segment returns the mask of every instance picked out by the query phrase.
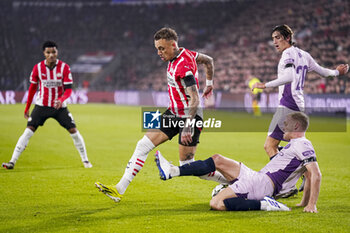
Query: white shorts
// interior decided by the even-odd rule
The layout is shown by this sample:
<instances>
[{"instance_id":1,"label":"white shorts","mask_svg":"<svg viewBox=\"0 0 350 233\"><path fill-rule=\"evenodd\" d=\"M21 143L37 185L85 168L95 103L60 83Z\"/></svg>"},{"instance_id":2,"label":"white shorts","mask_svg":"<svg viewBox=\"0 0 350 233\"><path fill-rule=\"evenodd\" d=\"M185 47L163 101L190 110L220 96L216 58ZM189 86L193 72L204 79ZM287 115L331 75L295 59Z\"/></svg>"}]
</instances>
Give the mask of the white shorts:
<instances>
[{"instance_id":1,"label":"white shorts","mask_svg":"<svg viewBox=\"0 0 350 233\"><path fill-rule=\"evenodd\" d=\"M286 117L288 114L298 112L290 109L284 106L279 105L271 121L268 132L268 136L278 140L284 140L283 138L284 130L283 132L284 125L284 121Z\"/></svg>"},{"instance_id":2,"label":"white shorts","mask_svg":"<svg viewBox=\"0 0 350 233\"><path fill-rule=\"evenodd\" d=\"M229 186L235 193L239 197L240 197L252 200L261 200L267 195L272 196L274 191L274 187L271 180L267 175L263 173L257 172L249 168L242 163L241 163L240 171L239 175L234 183Z\"/></svg>"}]
</instances>

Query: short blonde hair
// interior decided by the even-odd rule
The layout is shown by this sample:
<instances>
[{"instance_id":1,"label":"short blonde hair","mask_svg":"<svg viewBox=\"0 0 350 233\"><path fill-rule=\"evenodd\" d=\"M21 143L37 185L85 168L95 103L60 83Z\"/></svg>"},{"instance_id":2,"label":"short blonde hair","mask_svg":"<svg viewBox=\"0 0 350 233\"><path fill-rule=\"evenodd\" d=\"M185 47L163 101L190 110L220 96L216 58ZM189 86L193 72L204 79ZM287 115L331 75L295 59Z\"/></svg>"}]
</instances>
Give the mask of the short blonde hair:
<instances>
[{"instance_id":1,"label":"short blonde hair","mask_svg":"<svg viewBox=\"0 0 350 233\"><path fill-rule=\"evenodd\" d=\"M309 118L305 113L301 112L295 112L297 113L292 113L288 115L292 120L297 122L300 123L301 130L306 131L309 125Z\"/></svg>"}]
</instances>

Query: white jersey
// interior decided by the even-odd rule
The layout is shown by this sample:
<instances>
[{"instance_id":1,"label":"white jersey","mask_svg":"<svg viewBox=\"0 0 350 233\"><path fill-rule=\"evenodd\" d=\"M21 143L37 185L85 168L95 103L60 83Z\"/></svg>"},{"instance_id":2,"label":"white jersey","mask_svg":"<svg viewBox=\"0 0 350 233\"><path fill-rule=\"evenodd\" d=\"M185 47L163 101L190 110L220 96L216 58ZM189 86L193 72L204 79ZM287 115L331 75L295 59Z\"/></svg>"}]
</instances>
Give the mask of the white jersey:
<instances>
[{"instance_id":1,"label":"white jersey","mask_svg":"<svg viewBox=\"0 0 350 233\"><path fill-rule=\"evenodd\" d=\"M262 169L258 173L265 173L273 182L275 187L274 191L274 195L281 193L285 193L293 189L298 180L303 174L306 170L305 165L312 161L316 161L316 156L315 151L310 141L304 137L295 139L291 139L289 143Z\"/></svg>"},{"instance_id":2,"label":"white jersey","mask_svg":"<svg viewBox=\"0 0 350 233\"><path fill-rule=\"evenodd\" d=\"M291 46L283 51L281 58L278 65L278 78L270 82L266 83L266 87L274 87L279 86L279 99L280 105L284 106L296 111L303 111L305 107L304 96L303 90L306 77L307 73L312 71L316 72L322 76L326 77L331 76L336 76L340 73L336 70L332 70L324 68L318 65L315 61L310 54L294 46ZM286 75L286 70L290 67L294 67L294 72L288 74L289 77L285 77ZM283 83L284 85L280 84Z\"/></svg>"}]
</instances>

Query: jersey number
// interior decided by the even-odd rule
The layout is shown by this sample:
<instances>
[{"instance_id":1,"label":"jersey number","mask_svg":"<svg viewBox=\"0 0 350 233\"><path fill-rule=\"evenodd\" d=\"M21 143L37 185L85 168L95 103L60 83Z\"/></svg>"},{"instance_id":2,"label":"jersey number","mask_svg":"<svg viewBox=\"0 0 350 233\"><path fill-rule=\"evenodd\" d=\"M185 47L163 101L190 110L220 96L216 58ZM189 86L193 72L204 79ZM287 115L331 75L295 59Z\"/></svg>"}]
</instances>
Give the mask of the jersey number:
<instances>
[{"instance_id":1,"label":"jersey number","mask_svg":"<svg viewBox=\"0 0 350 233\"><path fill-rule=\"evenodd\" d=\"M300 90L301 88L303 91L304 85L304 83L306 76L308 68L306 65L304 66L298 66L296 70L297 75L299 75L300 78L300 76L301 74L301 78L300 79L299 77L299 81L297 85L296 90Z\"/></svg>"}]
</instances>

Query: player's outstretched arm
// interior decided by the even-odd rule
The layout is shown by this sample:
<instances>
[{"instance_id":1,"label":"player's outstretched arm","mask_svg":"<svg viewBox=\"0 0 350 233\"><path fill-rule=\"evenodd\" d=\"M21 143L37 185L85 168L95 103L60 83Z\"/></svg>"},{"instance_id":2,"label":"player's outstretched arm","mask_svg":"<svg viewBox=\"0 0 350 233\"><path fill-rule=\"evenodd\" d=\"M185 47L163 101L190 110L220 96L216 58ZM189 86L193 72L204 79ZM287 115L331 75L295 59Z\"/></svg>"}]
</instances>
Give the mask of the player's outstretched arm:
<instances>
[{"instance_id":1,"label":"player's outstretched arm","mask_svg":"<svg viewBox=\"0 0 350 233\"><path fill-rule=\"evenodd\" d=\"M307 204L305 208L304 207L304 212L318 213L317 212L316 204L317 202L320 190L321 178L321 173L317 162L315 161L316 162L312 162L306 165L306 167L310 177L310 190L309 199Z\"/></svg>"},{"instance_id":2,"label":"player's outstretched arm","mask_svg":"<svg viewBox=\"0 0 350 233\"><path fill-rule=\"evenodd\" d=\"M349 68L349 65L347 64L341 64L337 66L336 69L337 71L338 69L339 75L344 75L348 72Z\"/></svg>"},{"instance_id":3,"label":"player's outstretched arm","mask_svg":"<svg viewBox=\"0 0 350 233\"><path fill-rule=\"evenodd\" d=\"M255 88L262 89L276 87L292 82L295 76L296 76L296 72L294 68L294 66L289 64L289 65L286 66L281 74L279 74L277 79L270 81L266 83L262 83L258 82L253 85L252 87L252 91L254 91Z\"/></svg>"},{"instance_id":4,"label":"player's outstretched arm","mask_svg":"<svg viewBox=\"0 0 350 233\"><path fill-rule=\"evenodd\" d=\"M198 53L198 55L196 59L197 64L203 64L205 68L206 76L206 87L204 88L202 97L208 98L212 95L213 91L213 84L214 66L214 62L213 58L207 55L200 53Z\"/></svg>"},{"instance_id":5,"label":"player's outstretched arm","mask_svg":"<svg viewBox=\"0 0 350 233\"><path fill-rule=\"evenodd\" d=\"M321 66L309 55L308 60L309 58L309 71L313 71L324 77L333 77L346 74L347 73L349 69L349 65L347 64L341 64L337 66L335 70L326 68Z\"/></svg>"}]
</instances>

